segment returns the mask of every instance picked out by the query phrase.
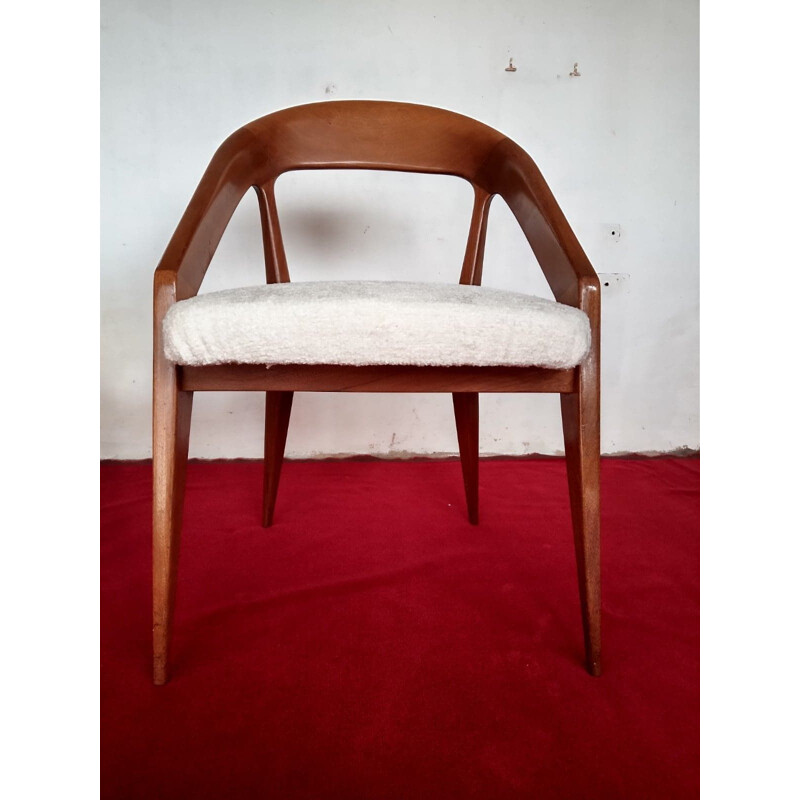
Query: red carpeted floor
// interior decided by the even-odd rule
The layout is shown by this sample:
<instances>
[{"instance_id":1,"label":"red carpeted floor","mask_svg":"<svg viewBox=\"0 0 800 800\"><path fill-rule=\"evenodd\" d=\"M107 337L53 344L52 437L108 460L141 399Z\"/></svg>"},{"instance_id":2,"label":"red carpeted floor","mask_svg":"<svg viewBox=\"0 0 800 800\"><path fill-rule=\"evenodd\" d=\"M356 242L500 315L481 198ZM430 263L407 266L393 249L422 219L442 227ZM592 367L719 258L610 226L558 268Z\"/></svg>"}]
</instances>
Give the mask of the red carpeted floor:
<instances>
[{"instance_id":1,"label":"red carpeted floor","mask_svg":"<svg viewBox=\"0 0 800 800\"><path fill-rule=\"evenodd\" d=\"M104 798L587 798L685 798L698 796L699 576L698 508L699 459L605 460L603 464L604 677L591 679L582 667L582 642L564 463L560 460L487 461L481 464L481 525L468 525L458 462L288 462L284 470L273 529L259 526L261 466L256 462L191 462L189 472L171 683L158 689L150 684L150 464L102 464L102 781Z\"/></svg>"}]
</instances>

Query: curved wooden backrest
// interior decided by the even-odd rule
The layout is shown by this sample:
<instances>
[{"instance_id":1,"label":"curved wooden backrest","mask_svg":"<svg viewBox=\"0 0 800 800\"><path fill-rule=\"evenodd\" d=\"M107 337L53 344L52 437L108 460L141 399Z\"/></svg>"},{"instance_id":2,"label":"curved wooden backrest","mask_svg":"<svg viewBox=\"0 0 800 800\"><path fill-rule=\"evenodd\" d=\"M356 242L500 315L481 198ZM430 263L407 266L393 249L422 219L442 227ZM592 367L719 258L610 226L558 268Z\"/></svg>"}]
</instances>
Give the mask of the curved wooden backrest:
<instances>
[{"instance_id":1,"label":"curved wooden backrest","mask_svg":"<svg viewBox=\"0 0 800 800\"><path fill-rule=\"evenodd\" d=\"M369 169L454 175L468 180L475 188L475 202L460 281L469 284L480 284L488 210L492 194L482 184L481 170L494 148L506 138L494 129L465 116L441 109L413 104L381 101L333 101L289 108L255 120L241 129L249 135L254 187L258 196L261 214L267 279L269 283L289 281L289 276L274 194L274 181L285 172L304 169Z\"/></svg>"},{"instance_id":2,"label":"curved wooden backrest","mask_svg":"<svg viewBox=\"0 0 800 800\"><path fill-rule=\"evenodd\" d=\"M456 175L474 183L479 169L495 145L506 137L484 124L460 114L428 106L384 101L333 101L305 105L282 110L253 121L243 128L253 136L259 183L267 183L286 171L301 169L348 168L392 170Z\"/></svg>"},{"instance_id":3,"label":"curved wooden backrest","mask_svg":"<svg viewBox=\"0 0 800 800\"><path fill-rule=\"evenodd\" d=\"M267 115L240 128L221 145L209 165L159 265L155 281L171 285L172 302L196 294L221 237L239 201L250 187L256 189L262 216L267 281L280 283L289 279L274 194L275 179L287 171L303 169L374 169L454 175L467 180L474 186L475 200L460 283L480 284L489 204L496 193L504 198L529 241L557 300L582 308L597 318L591 298L599 292L599 280L537 167L525 151L495 129L463 115L437 108L406 103L355 100L322 102L290 108Z\"/></svg>"}]
</instances>

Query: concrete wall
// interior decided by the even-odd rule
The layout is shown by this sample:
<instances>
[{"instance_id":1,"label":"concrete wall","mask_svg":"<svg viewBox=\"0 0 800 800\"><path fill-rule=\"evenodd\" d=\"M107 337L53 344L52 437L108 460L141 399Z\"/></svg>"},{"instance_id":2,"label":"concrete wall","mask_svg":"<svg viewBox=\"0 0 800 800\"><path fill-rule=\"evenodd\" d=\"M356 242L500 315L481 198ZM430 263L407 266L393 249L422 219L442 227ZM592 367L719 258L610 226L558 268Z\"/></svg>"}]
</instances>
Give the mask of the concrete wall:
<instances>
[{"instance_id":1,"label":"concrete wall","mask_svg":"<svg viewBox=\"0 0 800 800\"><path fill-rule=\"evenodd\" d=\"M514 138L537 161L597 271L603 275L603 449L606 453L667 451L698 446L698 12L696 0L608 0L592 3L561 0L346 2L211 0L104 0L102 16L102 457L141 458L150 456L151 274L215 148L231 131L250 120L286 106L329 99L390 99L442 106L479 119ZM472 203L468 185L455 178L359 172L285 174L276 185L290 268L296 280L359 278L457 281ZM361 453L384 455L455 453L456 442L450 397L433 395L306 395L296 396L286 455L298 457ZM563 452L557 396L484 396L481 401L481 447L485 455ZM263 395L214 393L196 396L191 451L194 457L259 457L262 447ZM522 235L502 199L491 207L484 285L552 296ZM202 292L264 281L256 199L248 194L239 207L213 261ZM511 57L517 71L505 71Z\"/></svg>"}]
</instances>

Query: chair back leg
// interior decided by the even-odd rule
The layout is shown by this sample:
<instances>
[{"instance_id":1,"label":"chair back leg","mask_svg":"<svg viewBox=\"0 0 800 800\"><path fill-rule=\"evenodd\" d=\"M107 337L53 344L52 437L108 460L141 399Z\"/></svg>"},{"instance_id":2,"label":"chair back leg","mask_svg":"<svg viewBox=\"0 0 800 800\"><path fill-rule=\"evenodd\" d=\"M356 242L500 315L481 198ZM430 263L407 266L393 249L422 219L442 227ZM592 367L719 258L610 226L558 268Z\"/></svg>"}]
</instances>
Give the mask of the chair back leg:
<instances>
[{"instance_id":1,"label":"chair back leg","mask_svg":"<svg viewBox=\"0 0 800 800\"><path fill-rule=\"evenodd\" d=\"M289 424L294 393L290 391L271 391L266 394L264 462L263 513L263 526L268 527L272 525Z\"/></svg>"},{"instance_id":2,"label":"chair back leg","mask_svg":"<svg viewBox=\"0 0 800 800\"><path fill-rule=\"evenodd\" d=\"M561 407L576 558L587 670L594 676L599 676L602 670L600 654L601 642L600 522L599 488L600 462L599 384L594 376L591 380L581 380L578 393L561 394Z\"/></svg>"},{"instance_id":3,"label":"chair back leg","mask_svg":"<svg viewBox=\"0 0 800 800\"><path fill-rule=\"evenodd\" d=\"M478 490L479 461L479 392L460 392L453 394L453 400L461 464L466 497L469 522L477 526L479 519L478 508L479 488Z\"/></svg>"}]
</instances>

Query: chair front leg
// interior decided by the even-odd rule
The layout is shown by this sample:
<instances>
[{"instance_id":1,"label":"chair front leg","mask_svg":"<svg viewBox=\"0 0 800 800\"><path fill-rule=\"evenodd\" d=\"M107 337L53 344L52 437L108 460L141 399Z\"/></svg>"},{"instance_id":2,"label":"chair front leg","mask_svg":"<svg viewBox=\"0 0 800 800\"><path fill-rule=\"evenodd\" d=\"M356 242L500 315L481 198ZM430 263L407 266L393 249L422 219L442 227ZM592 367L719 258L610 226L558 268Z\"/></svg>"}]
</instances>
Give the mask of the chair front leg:
<instances>
[{"instance_id":1,"label":"chair front leg","mask_svg":"<svg viewBox=\"0 0 800 800\"><path fill-rule=\"evenodd\" d=\"M174 367L156 371L154 379L153 429L153 680L156 685L163 685L169 679L169 653L175 602L177 573L193 393L179 391Z\"/></svg>"},{"instance_id":2,"label":"chair front leg","mask_svg":"<svg viewBox=\"0 0 800 800\"><path fill-rule=\"evenodd\" d=\"M600 518L600 430L599 379L595 372L581 377L578 392L560 395L570 499L577 567L587 669L591 675L599 676L602 670L600 654L601 644Z\"/></svg>"}]
</instances>

